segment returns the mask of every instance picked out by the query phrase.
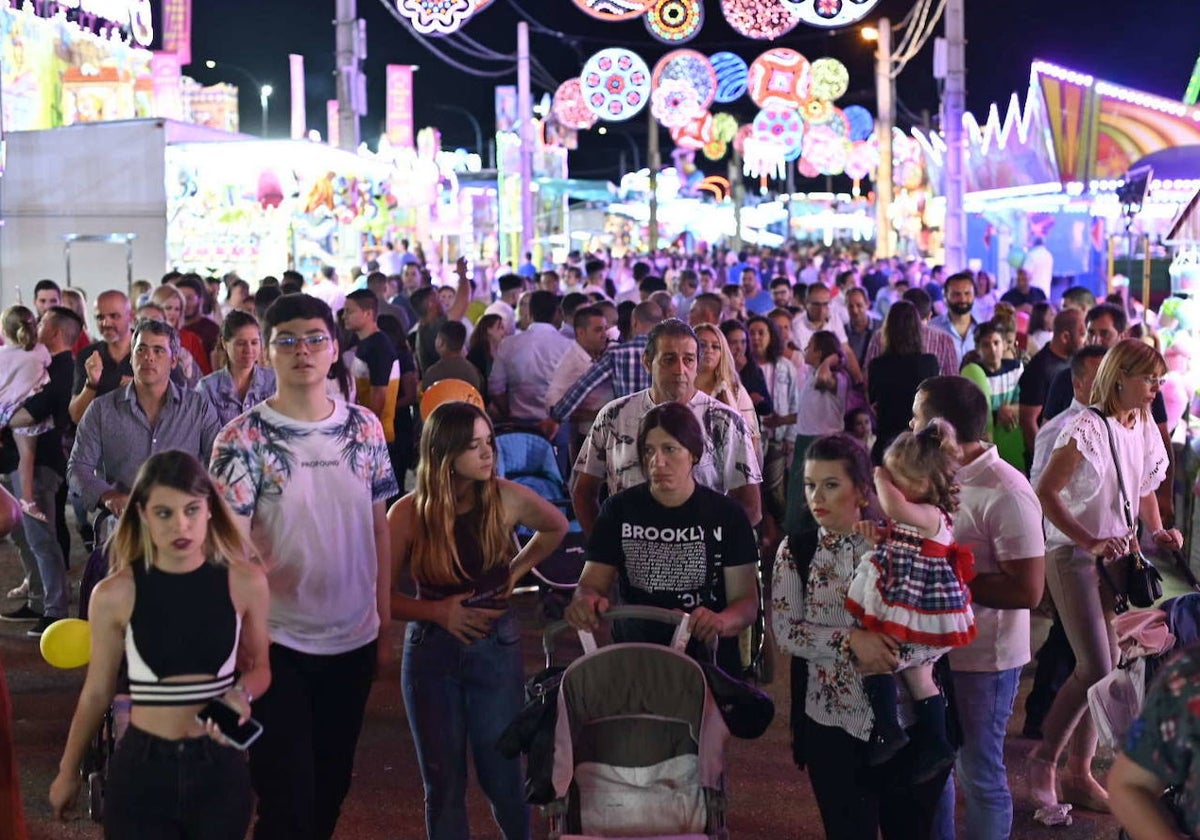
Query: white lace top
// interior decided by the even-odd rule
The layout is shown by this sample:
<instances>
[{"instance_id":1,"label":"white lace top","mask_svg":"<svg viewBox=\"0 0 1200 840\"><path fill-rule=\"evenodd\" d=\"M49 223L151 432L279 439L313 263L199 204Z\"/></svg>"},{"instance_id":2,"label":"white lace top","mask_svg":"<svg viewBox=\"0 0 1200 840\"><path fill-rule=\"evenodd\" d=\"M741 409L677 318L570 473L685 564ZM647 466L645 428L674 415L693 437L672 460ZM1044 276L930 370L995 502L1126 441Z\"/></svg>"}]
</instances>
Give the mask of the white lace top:
<instances>
[{"instance_id":1,"label":"white lace top","mask_svg":"<svg viewBox=\"0 0 1200 840\"><path fill-rule=\"evenodd\" d=\"M1072 439L1083 457L1079 467L1060 494L1067 508L1085 530L1097 539L1128 534L1106 425L1112 430L1117 452L1117 462L1131 506L1131 515L1136 523L1140 499L1157 488L1166 475L1167 455L1160 433L1152 420L1139 418L1131 429L1112 418L1102 419L1089 409L1080 412L1064 426L1055 444L1056 450ZM1072 544L1072 540L1046 519L1046 546L1048 550Z\"/></svg>"}]
</instances>

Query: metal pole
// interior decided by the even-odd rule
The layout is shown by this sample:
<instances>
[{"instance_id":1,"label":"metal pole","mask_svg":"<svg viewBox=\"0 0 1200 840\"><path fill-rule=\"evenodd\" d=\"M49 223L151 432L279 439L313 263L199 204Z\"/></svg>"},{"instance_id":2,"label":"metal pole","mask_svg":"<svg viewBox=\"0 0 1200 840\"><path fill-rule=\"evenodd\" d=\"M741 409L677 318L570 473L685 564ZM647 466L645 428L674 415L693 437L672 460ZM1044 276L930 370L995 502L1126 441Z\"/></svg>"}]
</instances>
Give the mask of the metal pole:
<instances>
[{"instance_id":1,"label":"metal pole","mask_svg":"<svg viewBox=\"0 0 1200 840\"><path fill-rule=\"evenodd\" d=\"M434 107L440 110L450 111L462 114L470 121L474 132L476 153L479 157L481 162L482 167L486 161L483 141L482 130L479 121L470 110L460 106L442 104L438 104Z\"/></svg>"},{"instance_id":2,"label":"metal pole","mask_svg":"<svg viewBox=\"0 0 1200 840\"><path fill-rule=\"evenodd\" d=\"M876 193L876 257L887 258L894 256L892 229L890 217L893 197L893 154L892 131L894 123L894 107L893 84L891 76L891 52L892 30L889 18L883 18L877 23L878 36L875 77L877 100L877 135L880 157L875 187Z\"/></svg>"},{"instance_id":3,"label":"metal pole","mask_svg":"<svg viewBox=\"0 0 1200 840\"><path fill-rule=\"evenodd\" d=\"M265 138L267 136L268 126L269 95L267 93L265 87L260 87L261 129L261 136Z\"/></svg>"},{"instance_id":4,"label":"metal pole","mask_svg":"<svg viewBox=\"0 0 1200 840\"><path fill-rule=\"evenodd\" d=\"M520 149L519 162L521 214L520 249L515 259L518 263L529 250L534 236L533 171L532 161L534 146L530 72L529 31L527 22L522 21L517 24L517 62L518 110Z\"/></svg>"},{"instance_id":5,"label":"metal pole","mask_svg":"<svg viewBox=\"0 0 1200 840\"><path fill-rule=\"evenodd\" d=\"M945 188L946 212L944 229L945 245L945 264L949 273L966 268L967 263L966 242L966 217L963 207L964 188L965 142L963 127L966 88L964 0L948 0L946 8L945 31L947 46L947 75L944 92L944 115L943 126L946 142Z\"/></svg>"},{"instance_id":6,"label":"metal pole","mask_svg":"<svg viewBox=\"0 0 1200 840\"><path fill-rule=\"evenodd\" d=\"M356 0L336 0L335 35L335 66L338 109L338 144L340 148L353 151L359 146L359 121L355 106L354 92L357 85L358 67L357 49L358 29L356 14Z\"/></svg>"},{"instance_id":7,"label":"metal pole","mask_svg":"<svg viewBox=\"0 0 1200 840\"><path fill-rule=\"evenodd\" d=\"M658 216L657 185L658 171L661 167L661 157L659 143L659 126L650 109L647 107L648 128L647 151L649 174L649 216L647 232L648 240L648 249L651 256L657 250L659 233Z\"/></svg>"}]
</instances>

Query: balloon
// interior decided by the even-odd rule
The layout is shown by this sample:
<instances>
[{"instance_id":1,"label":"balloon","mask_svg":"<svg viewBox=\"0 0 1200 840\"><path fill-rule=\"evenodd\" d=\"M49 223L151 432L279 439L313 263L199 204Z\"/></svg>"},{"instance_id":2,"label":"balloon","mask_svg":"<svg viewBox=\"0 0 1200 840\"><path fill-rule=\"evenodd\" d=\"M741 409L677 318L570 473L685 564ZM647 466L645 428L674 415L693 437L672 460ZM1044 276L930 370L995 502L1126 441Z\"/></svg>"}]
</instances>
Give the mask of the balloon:
<instances>
[{"instance_id":1,"label":"balloon","mask_svg":"<svg viewBox=\"0 0 1200 840\"><path fill-rule=\"evenodd\" d=\"M90 659L91 632L89 622L76 618L66 618L53 622L40 636L40 650L45 661L52 666L61 669L72 669L87 665Z\"/></svg>"},{"instance_id":2,"label":"balloon","mask_svg":"<svg viewBox=\"0 0 1200 840\"><path fill-rule=\"evenodd\" d=\"M422 418L427 418L436 408L444 403L460 401L469 403L483 410L484 406L483 399L477 390L467 382L457 379L445 379L438 382L425 391L421 398L420 409Z\"/></svg>"}]
</instances>

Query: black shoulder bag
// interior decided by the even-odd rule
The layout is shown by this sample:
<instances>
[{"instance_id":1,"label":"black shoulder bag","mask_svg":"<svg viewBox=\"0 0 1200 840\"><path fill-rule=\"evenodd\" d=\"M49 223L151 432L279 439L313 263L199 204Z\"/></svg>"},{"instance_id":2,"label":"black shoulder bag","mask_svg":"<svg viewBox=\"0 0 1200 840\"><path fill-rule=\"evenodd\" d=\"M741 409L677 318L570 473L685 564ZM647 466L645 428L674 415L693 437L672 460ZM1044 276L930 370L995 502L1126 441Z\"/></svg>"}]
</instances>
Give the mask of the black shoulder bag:
<instances>
[{"instance_id":1,"label":"black shoulder bag","mask_svg":"<svg viewBox=\"0 0 1200 840\"><path fill-rule=\"evenodd\" d=\"M1107 432L1123 508L1124 517L1132 539L1131 550L1117 561L1128 567L1123 587L1116 586L1102 557L1096 557L1097 568L1102 578L1115 593L1116 601L1114 610L1116 614L1123 614L1132 607L1147 608L1162 596L1162 577L1156 568L1142 553L1138 544L1131 502L1123 483L1115 440L1110 426L1102 413L1094 407L1088 408L1101 419Z\"/></svg>"},{"instance_id":2,"label":"black shoulder bag","mask_svg":"<svg viewBox=\"0 0 1200 840\"><path fill-rule=\"evenodd\" d=\"M799 769L806 769L806 760L804 731L806 714L806 699L808 672L808 661L799 657L791 657L790 672L791 710L790 719L793 759ZM805 604L808 597L808 580L812 560L818 545L818 533L815 529L800 532L789 537L789 550L799 578Z\"/></svg>"}]
</instances>

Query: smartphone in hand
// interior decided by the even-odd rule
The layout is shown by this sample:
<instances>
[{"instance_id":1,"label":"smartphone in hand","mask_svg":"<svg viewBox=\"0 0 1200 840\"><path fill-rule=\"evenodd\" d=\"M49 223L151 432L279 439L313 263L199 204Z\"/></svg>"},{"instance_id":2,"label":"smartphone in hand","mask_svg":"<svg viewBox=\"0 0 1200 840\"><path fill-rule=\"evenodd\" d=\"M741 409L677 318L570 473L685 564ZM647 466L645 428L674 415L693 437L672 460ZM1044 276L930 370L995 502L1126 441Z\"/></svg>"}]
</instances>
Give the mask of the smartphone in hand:
<instances>
[{"instance_id":1,"label":"smartphone in hand","mask_svg":"<svg viewBox=\"0 0 1200 840\"><path fill-rule=\"evenodd\" d=\"M263 728L259 722L250 717L244 724L239 724L239 714L236 709L219 700L211 700L197 715L197 720L204 723L213 720L232 747L245 751L262 734Z\"/></svg>"}]
</instances>

